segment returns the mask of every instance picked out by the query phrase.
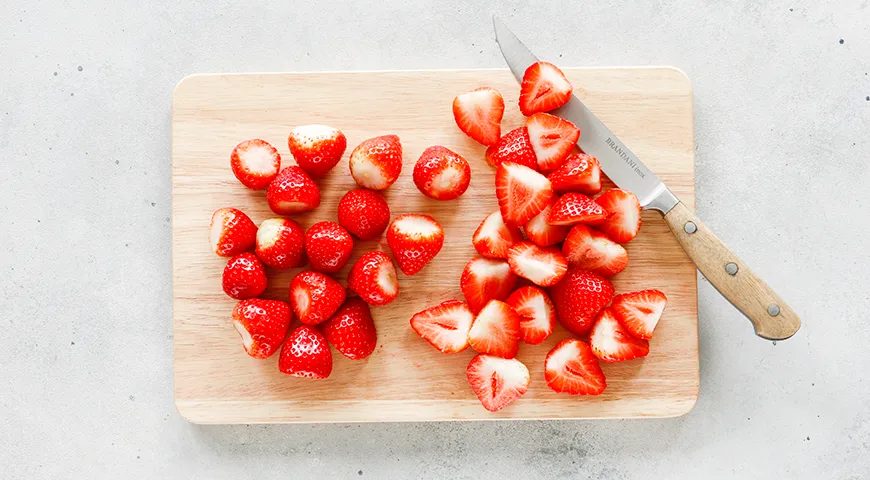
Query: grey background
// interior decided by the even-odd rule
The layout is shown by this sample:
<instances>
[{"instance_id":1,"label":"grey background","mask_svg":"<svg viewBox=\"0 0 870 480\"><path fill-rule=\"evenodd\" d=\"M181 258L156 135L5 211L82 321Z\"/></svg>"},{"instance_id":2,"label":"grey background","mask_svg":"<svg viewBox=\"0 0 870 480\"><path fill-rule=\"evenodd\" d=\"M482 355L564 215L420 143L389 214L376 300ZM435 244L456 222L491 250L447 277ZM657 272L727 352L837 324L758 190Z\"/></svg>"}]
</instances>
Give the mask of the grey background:
<instances>
[{"instance_id":1,"label":"grey background","mask_svg":"<svg viewBox=\"0 0 870 480\"><path fill-rule=\"evenodd\" d=\"M870 8L865 1L721 2L631 1L617 8L610 2L464 2L458 1L298 2L254 0L243 2L105 0L43 1L4 0L0 5L0 294L0 478L495 478L527 471L525 478L719 478L862 478L870 464L868 401L870 278L868 263L870 155ZM568 66L673 64L688 73L695 93L697 212L802 314L805 325L793 339L775 345L753 337L749 324L702 280L700 286L701 388L697 407L683 418L664 420L206 427L188 424L174 411L171 378L170 229L170 97L176 81L193 72L503 67L488 21L495 11L542 56Z\"/></svg>"}]
</instances>

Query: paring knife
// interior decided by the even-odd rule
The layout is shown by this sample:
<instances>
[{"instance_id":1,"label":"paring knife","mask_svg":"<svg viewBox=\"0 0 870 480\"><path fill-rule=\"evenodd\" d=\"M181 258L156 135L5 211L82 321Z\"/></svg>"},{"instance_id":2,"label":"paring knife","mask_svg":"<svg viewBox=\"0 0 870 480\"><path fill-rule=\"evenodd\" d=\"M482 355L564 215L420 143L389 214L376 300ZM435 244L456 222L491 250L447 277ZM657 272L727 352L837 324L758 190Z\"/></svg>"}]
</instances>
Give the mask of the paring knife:
<instances>
[{"instance_id":1,"label":"paring knife","mask_svg":"<svg viewBox=\"0 0 870 480\"><path fill-rule=\"evenodd\" d=\"M788 339L800 329L800 319L780 297L733 253L663 184L576 96L572 95L568 103L552 113L573 123L582 131L578 144L583 151L597 158L605 174L619 187L634 192L643 208L660 212L674 235L697 267L713 286L751 321L758 336L771 340ZM521 83L526 69L539 59L494 15L493 20L497 41L505 59L517 81Z\"/></svg>"}]
</instances>

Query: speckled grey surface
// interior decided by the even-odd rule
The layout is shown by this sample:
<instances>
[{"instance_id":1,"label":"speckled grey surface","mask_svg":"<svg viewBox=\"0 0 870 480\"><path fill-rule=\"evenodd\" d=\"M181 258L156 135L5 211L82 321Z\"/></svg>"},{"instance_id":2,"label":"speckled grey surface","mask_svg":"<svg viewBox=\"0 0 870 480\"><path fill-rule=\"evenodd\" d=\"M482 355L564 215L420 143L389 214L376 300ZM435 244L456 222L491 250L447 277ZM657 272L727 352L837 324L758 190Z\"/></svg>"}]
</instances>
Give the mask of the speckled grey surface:
<instances>
[{"instance_id":1,"label":"speckled grey surface","mask_svg":"<svg viewBox=\"0 0 870 480\"><path fill-rule=\"evenodd\" d=\"M870 463L870 383L865 379L870 368L870 253L870 169L870 8L865 1L722 2L632 1L617 9L611 2L462 2L458 1L298 2L253 0L246 2L95 0L62 2L0 1L0 244L0 393L0 476L5 478L499 478L526 471L524 478L719 478L864 478ZM667 420L207 427L187 424L173 408L171 377L170 230L170 97L177 80L193 72L502 67L488 17L495 11L542 55L568 66L673 64L688 73L695 89L697 212L801 313L806 325L793 339L775 345L752 336L750 325L702 280L700 285L701 393L696 408L685 417Z\"/></svg>"}]
</instances>

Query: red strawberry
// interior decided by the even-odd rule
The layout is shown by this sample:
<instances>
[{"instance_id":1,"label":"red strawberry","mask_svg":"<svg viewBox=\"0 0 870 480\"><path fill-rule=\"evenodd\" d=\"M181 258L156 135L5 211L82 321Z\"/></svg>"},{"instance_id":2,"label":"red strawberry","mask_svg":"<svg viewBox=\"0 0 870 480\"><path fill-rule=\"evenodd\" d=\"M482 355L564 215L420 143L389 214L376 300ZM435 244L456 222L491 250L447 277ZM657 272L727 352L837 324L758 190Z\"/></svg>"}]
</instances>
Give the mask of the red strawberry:
<instances>
[{"instance_id":1,"label":"red strawberry","mask_svg":"<svg viewBox=\"0 0 870 480\"><path fill-rule=\"evenodd\" d=\"M319 179L327 173L339 162L347 147L346 136L338 129L324 125L307 125L294 128L290 133L288 139L289 149L299 167L308 173L313 179Z\"/></svg>"},{"instance_id":2,"label":"red strawberry","mask_svg":"<svg viewBox=\"0 0 870 480\"><path fill-rule=\"evenodd\" d=\"M467 161L460 155L442 146L433 146L428 148L422 153L415 166L413 173L413 180L418 189L426 196L438 200L451 200L459 197L467 190L471 177L471 170Z\"/></svg>"},{"instance_id":3,"label":"red strawberry","mask_svg":"<svg viewBox=\"0 0 870 480\"><path fill-rule=\"evenodd\" d=\"M505 303L514 309L520 317L520 325L521 339L528 344L540 344L554 331L556 320L555 308L549 297L543 290L533 286L525 286L512 293L507 299Z\"/></svg>"},{"instance_id":4,"label":"red strawberry","mask_svg":"<svg viewBox=\"0 0 870 480\"><path fill-rule=\"evenodd\" d=\"M504 300L511 293L517 280L516 275L511 271L507 261L477 257L470 260L464 268L460 282L461 290L473 312L478 312L491 300Z\"/></svg>"},{"instance_id":5,"label":"red strawberry","mask_svg":"<svg viewBox=\"0 0 870 480\"><path fill-rule=\"evenodd\" d=\"M256 236L256 254L263 263L273 268L282 269L301 267L307 262L304 245L304 230L295 220L284 218L271 218L262 222Z\"/></svg>"},{"instance_id":6,"label":"red strawberry","mask_svg":"<svg viewBox=\"0 0 870 480\"><path fill-rule=\"evenodd\" d=\"M468 333L474 320L474 316L467 304L454 300L449 300L440 304L417 313L410 320L411 327L415 332L437 349L443 353L457 353L465 350L468 346Z\"/></svg>"},{"instance_id":7,"label":"red strawberry","mask_svg":"<svg viewBox=\"0 0 870 480\"><path fill-rule=\"evenodd\" d=\"M561 70L551 63L539 61L528 67L524 73L519 100L519 106L523 115L529 116L539 112L546 112L558 108L567 103L570 98L573 88Z\"/></svg>"},{"instance_id":8,"label":"red strawberry","mask_svg":"<svg viewBox=\"0 0 870 480\"><path fill-rule=\"evenodd\" d=\"M508 252L508 261L511 269L515 274L540 286L548 287L557 284L564 276L568 267L566 259L557 247L540 247L531 242L523 241L514 245Z\"/></svg>"},{"instance_id":9,"label":"red strawberry","mask_svg":"<svg viewBox=\"0 0 870 480\"><path fill-rule=\"evenodd\" d=\"M515 226L505 224L502 218L500 211L497 210L486 217L481 223L474 233L472 238L472 242L478 253L485 257L492 258L507 258L507 252L512 245L522 240L523 238L519 228Z\"/></svg>"},{"instance_id":10,"label":"red strawberry","mask_svg":"<svg viewBox=\"0 0 870 480\"><path fill-rule=\"evenodd\" d=\"M240 301L234 308L232 312L233 324L242 339L244 349L251 357L261 359L267 358L277 352L286 337L291 321L290 307L286 302L255 298Z\"/></svg>"},{"instance_id":11,"label":"red strawberry","mask_svg":"<svg viewBox=\"0 0 870 480\"><path fill-rule=\"evenodd\" d=\"M569 266L593 271L607 277L613 276L626 268L628 261L627 251L619 244L610 240L607 236L591 227L581 224L572 227L562 247L562 251L568 262Z\"/></svg>"},{"instance_id":12,"label":"red strawberry","mask_svg":"<svg viewBox=\"0 0 870 480\"><path fill-rule=\"evenodd\" d=\"M226 265L222 275L222 284L224 292L232 298L241 300L258 296L264 292L267 286L267 279L264 267L255 254L249 252L245 252L231 258Z\"/></svg>"},{"instance_id":13,"label":"red strawberry","mask_svg":"<svg viewBox=\"0 0 870 480\"><path fill-rule=\"evenodd\" d=\"M631 334L638 338L645 339L650 339L667 303L667 299L664 293L658 290L644 290L642 291L620 294L613 299L612 309L615 317Z\"/></svg>"},{"instance_id":14,"label":"red strawberry","mask_svg":"<svg viewBox=\"0 0 870 480\"><path fill-rule=\"evenodd\" d=\"M321 199L319 188L309 176L299 166L290 166L280 171L276 178L269 185L267 191L267 200L270 208L275 214L286 215L307 212L319 206Z\"/></svg>"},{"instance_id":15,"label":"red strawberry","mask_svg":"<svg viewBox=\"0 0 870 480\"><path fill-rule=\"evenodd\" d=\"M589 342L594 355L604 362L618 362L630 360L646 356L649 352L649 344L647 340L634 337L617 321L611 308L605 308L600 313L590 333Z\"/></svg>"},{"instance_id":16,"label":"red strawberry","mask_svg":"<svg viewBox=\"0 0 870 480\"><path fill-rule=\"evenodd\" d=\"M438 254L443 245L444 235L442 227L431 216L419 214L403 214L395 218L388 229L386 236L387 242L399 267L405 275L411 276L417 273Z\"/></svg>"},{"instance_id":17,"label":"red strawberry","mask_svg":"<svg viewBox=\"0 0 870 480\"><path fill-rule=\"evenodd\" d=\"M539 173L525 166L509 162L503 162L498 166L495 178L496 186L496 194L503 219L507 223L515 225L523 225L544 209L549 203L553 196L553 192L549 180Z\"/></svg>"},{"instance_id":18,"label":"red strawberry","mask_svg":"<svg viewBox=\"0 0 870 480\"><path fill-rule=\"evenodd\" d=\"M353 241L349 233L339 224L332 222L320 222L311 226L305 234L305 250L311 264L311 268L322 272L333 273L341 270L350 258L353 248Z\"/></svg>"},{"instance_id":19,"label":"red strawberry","mask_svg":"<svg viewBox=\"0 0 870 480\"><path fill-rule=\"evenodd\" d=\"M253 139L241 142L233 150L231 156L231 167L234 174L239 181L248 188L255 190L265 189L278 173L281 165L281 158L279 153L271 144L260 139Z\"/></svg>"},{"instance_id":20,"label":"red strawberry","mask_svg":"<svg viewBox=\"0 0 870 480\"><path fill-rule=\"evenodd\" d=\"M354 149L350 157L350 172L357 184L363 187L375 190L384 190L394 183L400 175L402 167L402 148L398 135L386 135L365 140Z\"/></svg>"},{"instance_id":21,"label":"red strawberry","mask_svg":"<svg viewBox=\"0 0 870 480\"><path fill-rule=\"evenodd\" d=\"M613 240L620 243L626 243L632 240L638 233L641 227L641 206L636 196L629 191L618 189L610 189L594 201L611 214L598 228Z\"/></svg>"},{"instance_id":22,"label":"red strawberry","mask_svg":"<svg viewBox=\"0 0 870 480\"><path fill-rule=\"evenodd\" d=\"M457 126L467 135L476 141L484 145L492 145L498 142L500 135L500 125L503 115L505 106L503 98L497 90L489 87L480 87L470 92L459 95L453 101L453 113Z\"/></svg>"},{"instance_id":23,"label":"red strawberry","mask_svg":"<svg viewBox=\"0 0 870 480\"><path fill-rule=\"evenodd\" d=\"M220 208L213 213L210 224L210 243L213 252L222 257L231 257L250 249L256 244L257 227L245 213L235 208Z\"/></svg>"},{"instance_id":24,"label":"red strawberry","mask_svg":"<svg viewBox=\"0 0 870 480\"><path fill-rule=\"evenodd\" d=\"M548 222L552 207L556 200L552 199L550 203L538 214L525 224L524 229L526 236L534 243L540 246L548 246L557 244L563 241L568 233L569 227L554 225L550 225Z\"/></svg>"},{"instance_id":25,"label":"red strawberry","mask_svg":"<svg viewBox=\"0 0 870 480\"><path fill-rule=\"evenodd\" d=\"M518 350L520 337L520 317L515 310L502 301L496 300L490 300L482 310L476 316L468 333L469 345L479 353L505 358L512 358L516 356Z\"/></svg>"},{"instance_id":26,"label":"red strawberry","mask_svg":"<svg viewBox=\"0 0 870 480\"><path fill-rule=\"evenodd\" d=\"M347 192L341 199L338 206L338 222L352 234L363 240L371 240L381 235L388 226L390 219L390 209L384 197L378 192L366 189L360 188Z\"/></svg>"},{"instance_id":27,"label":"red strawberry","mask_svg":"<svg viewBox=\"0 0 870 480\"><path fill-rule=\"evenodd\" d=\"M352 360L364 359L370 355L375 349L377 342L376 328L368 305L361 298L350 298L344 304L332 317L323 324L322 331L327 341L331 344L343 355Z\"/></svg>"},{"instance_id":28,"label":"red strawberry","mask_svg":"<svg viewBox=\"0 0 870 480\"><path fill-rule=\"evenodd\" d=\"M593 224L599 224L607 218L608 212L594 201L588 197L580 193L570 192L562 196L553 206L548 221L552 225L573 225L578 223Z\"/></svg>"},{"instance_id":29,"label":"red strawberry","mask_svg":"<svg viewBox=\"0 0 870 480\"><path fill-rule=\"evenodd\" d=\"M584 335L589 331L596 316L612 299L614 294L613 285L605 278L593 272L573 268L569 269L561 282L550 288L549 292L557 313L557 318L564 327L576 335Z\"/></svg>"},{"instance_id":30,"label":"red strawberry","mask_svg":"<svg viewBox=\"0 0 870 480\"><path fill-rule=\"evenodd\" d=\"M584 153L576 153L569 156L558 168L548 175L548 177L555 191L561 193L574 191L590 195L600 192L602 187L601 182L601 175L600 164L596 158Z\"/></svg>"},{"instance_id":31,"label":"red strawberry","mask_svg":"<svg viewBox=\"0 0 870 480\"><path fill-rule=\"evenodd\" d=\"M574 395L599 395L606 389L606 379L597 359L589 345L578 339L566 339L555 346L547 355L545 361L545 378L549 387L556 392Z\"/></svg>"},{"instance_id":32,"label":"red strawberry","mask_svg":"<svg viewBox=\"0 0 870 480\"><path fill-rule=\"evenodd\" d=\"M531 143L537 159L538 168L542 171L550 171L561 165L576 144L580 136L580 130L572 123L559 117L545 113L537 113L526 119L526 126L528 130Z\"/></svg>"},{"instance_id":33,"label":"red strawberry","mask_svg":"<svg viewBox=\"0 0 870 480\"><path fill-rule=\"evenodd\" d=\"M361 256L352 267L347 278L348 288L359 296L367 303L374 306L382 306L391 303L397 296L399 292L399 287L396 269L392 261L386 253L379 251L372 251Z\"/></svg>"},{"instance_id":34,"label":"red strawberry","mask_svg":"<svg viewBox=\"0 0 870 480\"><path fill-rule=\"evenodd\" d=\"M304 325L316 325L329 319L344 302L346 297L345 289L336 281L330 277L321 273L309 270L300 273L293 278L290 284L290 302L296 315Z\"/></svg>"},{"instance_id":35,"label":"red strawberry","mask_svg":"<svg viewBox=\"0 0 870 480\"><path fill-rule=\"evenodd\" d=\"M497 412L524 395L528 389L530 378L529 372L526 366L517 359L506 359L482 354L474 357L468 365L466 373L468 381L484 408L491 412Z\"/></svg>"},{"instance_id":36,"label":"red strawberry","mask_svg":"<svg viewBox=\"0 0 870 480\"><path fill-rule=\"evenodd\" d=\"M303 324L292 331L283 344L279 359L279 370L283 373L299 377L320 379L327 378L332 370L332 355L326 340L322 334L315 328Z\"/></svg>"},{"instance_id":37,"label":"red strawberry","mask_svg":"<svg viewBox=\"0 0 870 480\"><path fill-rule=\"evenodd\" d=\"M528 131L526 127L520 127L510 131L506 134L496 143L487 148L485 155L485 159L490 166L497 166L504 162L510 162L520 164L536 170L537 168L537 160L533 149L531 143Z\"/></svg>"}]
</instances>

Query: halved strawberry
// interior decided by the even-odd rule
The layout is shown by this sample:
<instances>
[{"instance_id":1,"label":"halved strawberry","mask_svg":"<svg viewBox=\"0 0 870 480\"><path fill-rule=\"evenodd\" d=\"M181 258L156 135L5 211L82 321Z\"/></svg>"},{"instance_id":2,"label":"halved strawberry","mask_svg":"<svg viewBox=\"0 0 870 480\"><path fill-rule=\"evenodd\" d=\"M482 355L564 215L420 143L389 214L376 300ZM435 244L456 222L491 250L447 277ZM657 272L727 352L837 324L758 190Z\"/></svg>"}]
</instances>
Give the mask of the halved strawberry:
<instances>
[{"instance_id":1,"label":"halved strawberry","mask_svg":"<svg viewBox=\"0 0 870 480\"><path fill-rule=\"evenodd\" d=\"M505 303L498 300L490 300L486 305L477 315L468 333L469 345L479 353L505 358L512 358L516 356L518 350L520 337L520 317L515 310Z\"/></svg>"},{"instance_id":2,"label":"halved strawberry","mask_svg":"<svg viewBox=\"0 0 870 480\"><path fill-rule=\"evenodd\" d=\"M525 286L513 292L507 299L505 303L512 307L520 316L520 330L522 340L528 344L538 344L544 341L554 330L556 322L556 315L555 308L548 295L542 289L532 286Z\"/></svg>"},{"instance_id":3,"label":"halved strawberry","mask_svg":"<svg viewBox=\"0 0 870 480\"><path fill-rule=\"evenodd\" d=\"M560 69L551 63L540 61L528 67L524 73L519 100L519 106L523 115L529 116L539 112L545 112L553 110L567 103L573 90L572 86Z\"/></svg>"},{"instance_id":4,"label":"halved strawberry","mask_svg":"<svg viewBox=\"0 0 870 480\"><path fill-rule=\"evenodd\" d=\"M424 150L417 162L413 172L413 180L418 189L426 196L438 200L452 200L464 194L468 187L471 179L471 170L467 161L460 155L442 146L433 146Z\"/></svg>"},{"instance_id":5,"label":"halved strawberry","mask_svg":"<svg viewBox=\"0 0 870 480\"><path fill-rule=\"evenodd\" d=\"M644 290L619 295L614 298L612 308L615 318L633 335L642 339L650 339L667 303L667 299L664 293L658 290Z\"/></svg>"},{"instance_id":6,"label":"halved strawberry","mask_svg":"<svg viewBox=\"0 0 870 480\"><path fill-rule=\"evenodd\" d=\"M553 206L548 221L552 225L572 225L580 223L589 224L601 224L608 216L608 212L593 200L583 194L574 192L569 192L562 196Z\"/></svg>"},{"instance_id":7,"label":"halved strawberry","mask_svg":"<svg viewBox=\"0 0 870 480\"><path fill-rule=\"evenodd\" d=\"M490 146L485 153L485 159L490 166L497 166L504 162L510 162L519 164L537 170L537 160L531 142L527 127L520 127L510 131L501 138L498 142Z\"/></svg>"},{"instance_id":8,"label":"halved strawberry","mask_svg":"<svg viewBox=\"0 0 870 480\"><path fill-rule=\"evenodd\" d=\"M495 178L496 194L503 219L506 223L516 225L523 225L544 209L549 203L553 196L553 192L549 180L538 172L526 166L510 162L503 162L498 166Z\"/></svg>"},{"instance_id":9,"label":"halved strawberry","mask_svg":"<svg viewBox=\"0 0 870 480\"><path fill-rule=\"evenodd\" d=\"M464 268L460 282L461 290L467 301L470 308L473 312L479 312L491 299L502 300L506 299L513 289L517 279L516 275L511 271L509 264L505 260L477 257L470 260Z\"/></svg>"},{"instance_id":10,"label":"halved strawberry","mask_svg":"<svg viewBox=\"0 0 870 480\"><path fill-rule=\"evenodd\" d=\"M291 332L287 337L281 349L279 360L279 371L286 374L299 377L318 379L325 379L331 374L333 361L329 346L324 336L316 328L306 325L301 325Z\"/></svg>"},{"instance_id":11,"label":"halved strawberry","mask_svg":"<svg viewBox=\"0 0 870 480\"><path fill-rule=\"evenodd\" d=\"M606 379L597 359L589 345L578 339L566 339L559 343L547 354L544 367L547 384L551 389L559 393L567 393L571 395L599 395L606 389Z\"/></svg>"},{"instance_id":12,"label":"halved strawberry","mask_svg":"<svg viewBox=\"0 0 870 480\"><path fill-rule=\"evenodd\" d=\"M296 315L303 324L310 325L316 325L329 319L344 302L346 298L346 291L337 281L322 273L309 270L301 272L291 280L289 291L290 302Z\"/></svg>"},{"instance_id":13,"label":"halved strawberry","mask_svg":"<svg viewBox=\"0 0 870 480\"><path fill-rule=\"evenodd\" d=\"M347 282L348 288L359 296L367 303L374 306L381 306L389 304L398 296L399 290L398 276L394 264L386 253L379 251L373 251L364 254L359 258L348 273Z\"/></svg>"},{"instance_id":14,"label":"halved strawberry","mask_svg":"<svg viewBox=\"0 0 870 480\"><path fill-rule=\"evenodd\" d=\"M280 215L288 215L310 211L319 206L321 199L319 188L303 169L297 166L290 166L283 169L267 187L267 200L271 210Z\"/></svg>"},{"instance_id":15,"label":"halved strawberry","mask_svg":"<svg viewBox=\"0 0 870 480\"><path fill-rule=\"evenodd\" d=\"M567 226L550 225L548 221L552 210L552 206L557 200L551 199L550 203L538 214L525 224L524 229L526 236L534 243L540 246L548 246L558 244L564 240L569 230Z\"/></svg>"},{"instance_id":16,"label":"halved strawberry","mask_svg":"<svg viewBox=\"0 0 870 480\"><path fill-rule=\"evenodd\" d=\"M505 224L501 215L500 211L497 210L486 217L481 223L473 235L472 242L475 248L482 256L490 258L507 258L507 253L510 247L523 239L522 234L519 228L515 226Z\"/></svg>"},{"instance_id":17,"label":"halved strawberry","mask_svg":"<svg viewBox=\"0 0 870 480\"><path fill-rule=\"evenodd\" d=\"M549 289L550 295L556 309L558 320L565 328L576 335L584 335L589 332L596 315L613 300L614 286L605 278L596 273L570 267L563 280Z\"/></svg>"},{"instance_id":18,"label":"halved strawberry","mask_svg":"<svg viewBox=\"0 0 870 480\"><path fill-rule=\"evenodd\" d=\"M569 266L592 271L608 277L615 275L625 269L628 263L628 256L626 250L619 244L611 240L607 236L591 227L582 224L578 224L571 228L562 247L562 252L566 258Z\"/></svg>"},{"instance_id":19,"label":"halved strawberry","mask_svg":"<svg viewBox=\"0 0 870 480\"><path fill-rule=\"evenodd\" d=\"M536 156L539 170L548 171L555 169L564 161L576 144L580 136L580 130L572 123L559 117L545 113L537 113L526 119L526 125L532 146Z\"/></svg>"},{"instance_id":20,"label":"halved strawberry","mask_svg":"<svg viewBox=\"0 0 870 480\"><path fill-rule=\"evenodd\" d=\"M465 303L455 300L449 300L415 314L410 321L412 329L419 335L442 353L457 353L465 350L468 346L468 334L474 319L474 315Z\"/></svg>"},{"instance_id":21,"label":"halved strawberry","mask_svg":"<svg viewBox=\"0 0 870 480\"><path fill-rule=\"evenodd\" d=\"M530 378L529 372L526 366L518 360L500 358L482 354L474 357L468 365L466 373L468 381L473 390L483 406L490 412L497 412L524 395L528 389Z\"/></svg>"},{"instance_id":22,"label":"halved strawberry","mask_svg":"<svg viewBox=\"0 0 870 480\"><path fill-rule=\"evenodd\" d=\"M578 192L589 195L594 195L602 190L600 164L596 158L584 153L576 153L568 156L558 168L548 175L554 190L559 193L570 192Z\"/></svg>"},{"instance_id":23,"label":"halved strawberry","mask_svg":"<svg viewBox=\"0 0 870 480\"><path fill-rule=\"evenodd\" d=\"M430 216L421 214L403 214L395 218L388 228L386 236L387 242L399 267L405 275L411 276L417 273L439 253L443 245L444 239L444 233L441 225Z\"/></svg>"},{"instance_id":24,"label":"halved strawberry","mask_svg":"<svg viewBox=\"0 0 870 480\"><path fill-rule=\"evenodd\" d=\"M641 227L641 208L638 198L631 192L619 189L610 189L594 201L611 214L598 228L616 242L625 243L636 237Z\"/></svg>"},{"instance_id":25,"label":"halved strawberry","mask_svg":"<svg viewBox=\"0 0 870 480\"><path fill-rule=\"evenodd\" d=\"M266 188L279 172L281 163L281 157L277 150L269 143L260 139L251 139L239 143L231 153L231 167L234 174L241 183L250 189L259 190Z\"/></svg>"},{"instance_id":26,"label":"halved strawberry","mask_svg":"<svg viewBox=\"0 0 870 480\"><path fill-rule=\"evenodd\" d=\"M257 231L255 252L257 256L264 264L277 269L289 269L303 266L307 261L304 242L305 233L300 224L290 218L272 218L263 221Z\"/></svg>"},{"instance_id":27,"label":"halved strawberry","mask_svg":"<svg viewBox=\"0 0 870 480\"><path fill-rule=\"evenodd\" d=\"M351 153L349 164L351 174L358 185L375 190L384 190L394 183L400 175L402 167L402 148L399 137L395 135L386 135L364 140Z\"/></svg>"},{"instance_id":28,"label":"halved strawberry","mask_svg":"<svg viewBox=\"0 0 870 480\"><path fill-rule=\"evenodd\" d=\"M568 267L566 259L557 247L541 247L531 242L523 241L514 245L508 252L508 261L511 269L516 275L529 280L537 285L547 287L557 284L565 275Z\"/></svg>"},{"instance_id":29,"label":"halved strawberry","mask_svg":"<svg viewBox=\"0 0 870 480\"><path fill-rule=\"evenodd\" d=\"M649 342L644 339L636 338L616 320L611 308L605 308L600 313L590 333L589 342L594 355L604 362L619 362L647 356L649 352Z\"/></svg>"},{"instance_id":30,"label":"halved strawberry","mask_svg":"<svg viewBox=\"0 0 870 480\"><path fill-rule=\"evenodd\" d=\"M498 142L500 135L500 124L503 116L505 105L502 95L496 90L490 87L480 87L470 92L459 95L453 101L453 114L457 125L465 134L483 145L492 145Z\"/></svg>"},{"instance_id":31,"label":"halved strawberry","mask_svg":"<svg viewBox=\"0 0 870 480\"><path fill-rule=\"evenodd\" d=\"M251 249L255 244L258 231L257 227L246 213L234 208L220 208L213 213L210 224L210 243L213 253L223 257L231 257Z\"/></svg>"},{"instance_id":32,"label":"halved strawberry","mask_svg":"<svg viewBox=\"0 0 870 480\"><path fill-rule=\"evenodd\" d=\"M331 170L341 159L347 147L346 137L339 129L324 125L305 125L294 128L288 136L288 147L298 166L308 173L313 179L319 179Z\"/></svg>"}]
</instances>

